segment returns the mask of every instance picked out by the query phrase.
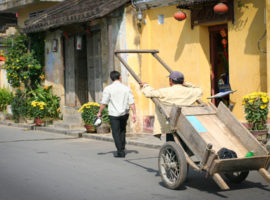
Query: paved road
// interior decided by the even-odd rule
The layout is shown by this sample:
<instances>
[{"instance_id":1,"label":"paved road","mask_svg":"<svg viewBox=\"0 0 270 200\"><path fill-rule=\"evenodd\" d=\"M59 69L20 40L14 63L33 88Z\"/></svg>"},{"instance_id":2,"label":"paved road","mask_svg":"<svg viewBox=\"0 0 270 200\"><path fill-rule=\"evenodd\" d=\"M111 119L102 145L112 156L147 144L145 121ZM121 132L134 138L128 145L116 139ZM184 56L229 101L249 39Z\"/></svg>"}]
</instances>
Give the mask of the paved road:
<instances>
[{"instance_id":1,"label":"paved road","mask_svg":"<svg viewBox=\"0 0 270 200\"><path fill-rule=\"evenodd\" d=\"M127 146L128 152L126 158L114 158L112 153L114 149L113 143L86 139L73 138L65 135L42 132L36 132L13 128L0 126L0 200L128 200L162 200L166 199L201 200L224 199L263 200L270 199L270 187L257 173L252 172L246 181L240 185L230 184L232 190L228 191L221 191L211 178L205 179L203 174L192 171L189 172L189 178L184 188L177 191L166 189L161 182L158 172L157 165L157 158L158 150L151 149L133 146Z\"/></svg>"}]
</instances>

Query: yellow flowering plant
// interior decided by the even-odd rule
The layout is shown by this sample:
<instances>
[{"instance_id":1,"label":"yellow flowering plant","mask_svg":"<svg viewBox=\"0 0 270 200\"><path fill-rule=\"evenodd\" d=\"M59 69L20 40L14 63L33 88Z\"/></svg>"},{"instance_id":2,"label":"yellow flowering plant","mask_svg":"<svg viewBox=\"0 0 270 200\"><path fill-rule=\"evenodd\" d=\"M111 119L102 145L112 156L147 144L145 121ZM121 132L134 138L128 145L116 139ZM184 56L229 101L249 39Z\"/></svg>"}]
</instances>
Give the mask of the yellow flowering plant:
<instances>
[{"instance_id":1,"label":"yellow flowering plant","mask_svg":"<svg viewBox=\"0 0 270 200\"><path fill-rule=\"evenodd\" d=\"M42 70L42 66L36 58L36 54L34 51L28 52L28 45L29 39L26 35L22 34L18 34L14 35L10 35L7 39L6 37L5 43L7 47L5 51L5 55L4 55L6 59L4 67L5 67L7 74L7 79L9 84L14 88L19 88L23 85L27 91L31 90L36 88L41 81Z\"/></svg>"},{"instance_id":2,"label":"yellow flowering plant","mask_svg":"<svg viewBox=\"0 0 270 200\"><path fill-rule=\"evenodd\" d=\"M87 125L94 125L94 119L95 119L101 105L95 102L89 102L87 103L86 103L80 108L78 112L81 112L81 116L86 126ZM105 108L102 112L102 116L103 122L107 122L109 121L108 112L107 108Z\"/></svg>"},{"instance_id":3,"label":"yellow flowering plant","mask_svg":"<svg viewBox=\"0 0 270 200\"><path fill-rule=\"evenodd\" d=\"M266 128L266 124L268 113L268 106L270 98L267 94L268 93L260 92L253 92L243 97L243 99L244 111L246 115L245 117L249 124L251 128L251 130L265 130Z\"/></svg>"},{"instance_id":4,"label":"yellow flowering plant","mask_svg":"<svg viewBox=\"0 0 270 200\"><path fill-rule=\"evenodd\" d=\"M39 85L36 90L32 90L27 94L32 97L30 98L31 102L33 101L40 102L44 102L46 105L46 116L44 117L47 117L51 119L59 119L60 117L61 112L60 111L60 102L61 98L56 95L54 95L52 90L52 86L45 86Z\"/></svg>"},{"instance_id":5,"label":"yellow flowering plant","mask_svg":"<svg viewBox=\"0 0 270 200\"><path fill-rule=\"evenodd\" d=\"M33 118L38 118L43 119L45 117L46 113L46 103L43 102L33 101L31 103L31 114Z\"/></svg>"}]
</instances>

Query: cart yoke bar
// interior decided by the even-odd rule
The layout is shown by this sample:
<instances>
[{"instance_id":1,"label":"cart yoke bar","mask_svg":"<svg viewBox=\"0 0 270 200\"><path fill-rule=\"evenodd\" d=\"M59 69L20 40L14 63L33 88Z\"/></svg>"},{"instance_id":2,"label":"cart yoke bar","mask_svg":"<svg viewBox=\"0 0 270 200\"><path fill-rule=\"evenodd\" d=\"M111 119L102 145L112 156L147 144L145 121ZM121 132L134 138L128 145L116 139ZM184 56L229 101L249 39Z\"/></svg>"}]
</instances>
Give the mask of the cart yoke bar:
<instances>
[{"instance_id":1,"label":"cart yoke bar","mask_svg":"<svg viewBox=\"0 0 270 200\"><path fill-rule=\"evenodd\" d=\"M115 54L122 53L159 53L159 51L157 50L117 50L116 49Z\"/></svg>"},{"instance_id":2,"label":"cart yoke bar","mask_svg":"<svg viewBox=\"0 0 270 200\"><path fill-rule=\"evenodd\" d=\"M170 74L173 70L156 54L160 52L157 50L117 50L114 52L117 57L127 69L132 75L138 83L141 83L141 80L139 78L128 65L122 57L117 54L126 53L151 53L159 62Z\"/></svg>"}]
</instances>

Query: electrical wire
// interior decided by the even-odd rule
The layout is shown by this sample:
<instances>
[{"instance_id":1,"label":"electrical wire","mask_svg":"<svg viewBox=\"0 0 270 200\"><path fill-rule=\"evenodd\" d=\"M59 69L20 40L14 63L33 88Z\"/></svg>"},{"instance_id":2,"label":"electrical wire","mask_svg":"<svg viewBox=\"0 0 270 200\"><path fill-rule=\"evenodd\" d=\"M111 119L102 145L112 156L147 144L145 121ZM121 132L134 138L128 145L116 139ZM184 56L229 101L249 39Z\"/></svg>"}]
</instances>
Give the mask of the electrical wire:
<instances>
[{"instance_id":1,"label":"electrical wire","mask_svg":"<svg viewBox=\"0 0 270 200\"><path fill-rule=\"evenodd\" d=\"M261 41L266 35L267 31L265 29L265 32L263 34L259 39L257 44L258 48L259 51L263 53L267 53L267 51L263 50L261 47Z\"/></svg>"}]
</instances>

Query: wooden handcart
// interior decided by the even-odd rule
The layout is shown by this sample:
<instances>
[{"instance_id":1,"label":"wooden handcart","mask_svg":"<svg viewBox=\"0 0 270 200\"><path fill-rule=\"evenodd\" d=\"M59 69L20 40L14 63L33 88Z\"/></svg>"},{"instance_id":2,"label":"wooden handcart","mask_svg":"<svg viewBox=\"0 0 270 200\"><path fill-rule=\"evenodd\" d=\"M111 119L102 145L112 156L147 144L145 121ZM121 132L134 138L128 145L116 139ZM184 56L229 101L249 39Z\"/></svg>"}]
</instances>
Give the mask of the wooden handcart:
<instances>
[{"instance_id":1,"label":"wooden handcart","mask_svg":"<svg viewBox=\"0 0 270 200\"><path fill-rule=\"evenodd\" d=\"M195 106L187 106L175 105L168 107L160 103L158 99L152 98L153 101L170 124L173 141L167 141L160 149L158 161L159 170L162 180L167 187L171 189L176 189L180 188L186 179L189 166L198 171L205 171L207 175L212 176L214 180L222 190L228 190L229 187L223 178L222 174L231 182L239 183L245 180L250 170L257 170L268 183L270 183L270 173L267 171L270 165L270 154L262 144L258 142L254 136L239 122L227 107L221 102L217 108L211 103L206 104L199 100ZM150 53L166 68L168 72L172 71L157 54L159 50L116 50L115 55L121 62L135 79L139 84L141 81L120 54L125 53ZM224 159L220 159L217 153L221 148L226 148L232 150L237 154L237 158ZM250 157L244 157L249 152L253 152L254 156Z\"/></svg>"}]
</instances>

